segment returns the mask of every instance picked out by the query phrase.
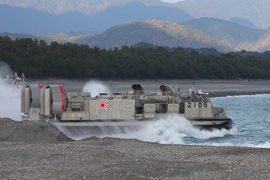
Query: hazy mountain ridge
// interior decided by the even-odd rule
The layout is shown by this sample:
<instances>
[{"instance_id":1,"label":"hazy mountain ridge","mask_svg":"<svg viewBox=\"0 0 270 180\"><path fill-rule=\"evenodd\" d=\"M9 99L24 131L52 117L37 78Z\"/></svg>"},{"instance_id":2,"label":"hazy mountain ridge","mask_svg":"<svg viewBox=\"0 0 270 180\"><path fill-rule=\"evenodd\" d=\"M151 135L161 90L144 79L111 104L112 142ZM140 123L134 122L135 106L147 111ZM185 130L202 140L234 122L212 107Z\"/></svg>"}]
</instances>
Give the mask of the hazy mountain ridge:
<instances>
[{"instance_id":1,"label":"hazy mountain ridge","mask_svg":"<svg viewBox=\"0 0 270 180\"><path fill-rule=\"evenodd\" d=\"M80 13L76 12L71 12L67 13L57 16L58 15L49 14L45 12L38 11L34 9L28 9L15 7L7 5L0 5L0 17L6 17L0 19L0 32L21 33L41 34L52 33L60 33L70 31L76 31L78 30L83 31L87 31L92 30L90 26L86 23L81 22L89 22L89 17Z\"/></svg>"},{"instance_id":2,"label":"hazy mountain ridge","mask_svg":"<svg viewBox=\"0 0 270 180\"><path fill-rule=\"evenodd\" d=\"M239 24L240 25L254 29L259 29L259 28L255 26L252 22L247 19L235 17L232 18L228 21Z\"/></svg>"},{"instance_id":3,"label":"hazy mountain ridge","mask_svg":"<svg viewBox=\"0 0 270 180\"><path fill-rule=\"evenodd\" d=\"M22 1L10 0L0 0L0 4L5 4L13 6L27 8L31 8L46 12L48 12L51 14L60 14L65 13L71 11L76 11L84 13L89 15L97 12L101 10L105 9L111 5L110 1L97 1L93 0L89 1L77 0L52 0L54 1L48 0L41 0L43 1L35 0L26 0Z\"/></svg>"},{"instance_id":4,"label":"hazy mountain ridge","mask_svg":"<svg viewBox=\"0 0 270 180\"><path fill-rule=\"evenodd\" d=\"M59 43L74 42L79 41L77 40L88 38L94 36L94 34L88 34L74 35L70 35L62 33L58 34L46 35L39 35L38 38L44 40L49 43L53 41L55 41Z\"/></svg>"},{"instance_id":5,"label":"hazy mountain ridge","mask_svg":"<svg viewBox=\"0 0 270 180\"><path fill-rule=\"evenodd\" d=\"M242 26L238 24L222 20L215 18L202 18L179 23L181 24L188 27L200 30L219 40L227 43L230 44L235 47L238 47L238 49L244 49L248 51L258 51L262 52L263 51L270 50L270 32L265 30L253 29L246 27Z\"/></svg>"},{"instance_id":6,"label":"hazy mountain ridge","mask_svg":"<svg viewBox=\"0 0 270 180\"><path fill-rule=\"evenodd\" d=\"M17 39L15 38L19 39L24 38L28 38L40 40L43 39L38 36L30 34L20 33L11 33L5 32L1 33L0 31L0 37L4 37L7 36L13 40Z\"/></svg>"},{"instance_id":7,"label":"hazy mountain ridge","mask_svg":"<svg viewBox=\"0 0 270 180\"><path fill-rule=\"evenodd\" d=\"M120 24L109 29L104 32L82 40L74 42L81 44L87 44L92 47L95 46L103 48L110 48L115 47L130 46L136 44L140 42L150 43L155 45L173 47L183 47L202 48L206 47L210 48L214 47L218 50L223 52L227 52L236 50L230 45L224 42L219 41L203 32L180 25L176 23L160 21L152 20L145 21L129 22Z\"/></svg>"},{"instance_id":8,"label":"hazy mountain ridge","mask_svg":"<svg viewBox=\"0 0 270 180\"><path fill-rule=\"evenodd\" d=\"M150 43L151 44L160 46L177 47L188 47L197 49L204 48L214 48L221 52L238 51L244 50L249 51L257 51L261 52L270 50L270 32L265 30L260 30L252 29L230 22L214 18L202 18L199 19L187 21L180 24L164 21L151 20L143 21L137 21L122 23L112 27L101 33L87 32L74 32L51 34L45 34L36 36L31 34L24 34L20 33L14 34L4 33L0 33L1 36L8 36L13 39L17 37L18 38L28 37L33 39L44 40L47 42L55 41L60 43L71 42L82 44L87 44L92 47L95 46L108 49L109 48L127 46L131 46L140 42Z\"/></svg>"},{"instance_id":9,"label":"hazy mountain ridge","mask_svg":"<svg viewBox=\"0 0 270 180\"><path fill-rule=\"evenodd\" d=\"M69 31L92 31L101 32L113 26L124 22L131 21L139 21L151 19L154 19L166 21L179 22L189 20L194 18L181 10L174 9L166 7L154 6L146 6L141 3L137 2L133 2L118 7L111 7L106 10L96 14L95 16L90 16L77 12L68 12L60 15L50 14L47 12L42 12L34 9L26 8L22 8L6 5L0 5L0 17L6 17L1 19L0 20L0 32L23 33L41 34L52 33L61 33Z\"/></svg>"},{"instance_id":10,"label":"hazy mountain ridge","mask_svg":"<svg viewBox=\"0 0 270 180\"><path fill-rule=\"evenodd\" d=\"M139 2L145 4L143 5L155 6L174 7L170 4L168 4L158 0L124 0L126 1L120 0L52 0L41 0L43 1L37 0L26 0L22 1L10 0L0 0L0 4L2 4L14 6L18 7L31 8L39 10L46 12L48 12L51 14L60 14L72 11L76 11L89 15L93 15L98 12L105 10L110 7L115 6L122 6L128 3L133 2Z\"/></svg>"},{"instance_id":11,"label":"hazy mountain ridge","mask_svg":"<svg viewBox=\"0 0 270 180\"><path fill-rule=\"evenodd\" d=\"M99 12L106 11L106 9L110 7L121 6L131 2L139 2L145 5L150 6L158 6L176 8L180 9L188 13L192 16L196 18L209 17L213 17L229 21L231 20L238 23L254 28L258 27L261 29L266 29L270 27L269 17L270 15L270 11L268 10L270 6L270 1L266 0L222 0L187 0L179 2L175 4L171 4L162 2L158 0L124 0L126 1L118 0L53 0L55 1L47 0L26 0L22 1L10 0L0 0L0 4L6 4L18 7L26 7L35 9L39 10L53 14L60 14L68 12L72 12L76 11L85 14L90 15L94 15Z\"/></svg>"},{"instance_id":12,"label":"hazy mountain ridge","mask_svg":"<svg viewBox=\"0 0 270 180\"><path fill-rule=\"evenodd\" d=\"M270 8L270 1L266 0L223 0L188 0L177 3L177 7L182 9L196 18L209 17L213 17L225 20L229 20L233 18L240 18L248 20L261 29L267 29L270 25L269 17L270 15L269 6Z\"/></svg>"},{"instance_id":13,"label":"hazy mountain ridge","mask_svg":"<svg viewBox=\"0 0 270 180\"><path fill-rule=\"evenodd\" d=\"M192 19L194 18L188 14L184 11L173 8L164 7L158 6L147 6L142 3L138 2L132 2L119 7L111 7L103 11L96 14L92 18L95 25L97 29L97 31L101 32L111 27L125 22L136 21L140 21L149 20L153 19L163 21L180 22Z\"/></svg>"}]
</instances>

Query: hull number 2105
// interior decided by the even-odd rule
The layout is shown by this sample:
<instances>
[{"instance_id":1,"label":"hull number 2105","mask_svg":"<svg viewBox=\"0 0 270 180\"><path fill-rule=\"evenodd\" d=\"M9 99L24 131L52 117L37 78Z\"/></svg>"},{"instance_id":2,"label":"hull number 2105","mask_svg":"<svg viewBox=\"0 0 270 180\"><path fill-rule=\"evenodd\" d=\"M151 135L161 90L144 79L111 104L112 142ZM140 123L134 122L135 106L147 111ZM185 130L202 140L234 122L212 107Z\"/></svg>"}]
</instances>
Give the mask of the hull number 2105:
<instances>
[{"instance_id":1,"label":"hull number 2105","mask_svg":"<svg viewBox=\"0 0 270 180\"><path fill-rule=\"evenodd\" d=\"M197 103L194 103L188 102L188 108L192 108L192 105L195 109L197 105L200 109L202 107L207 108L207 103L206 102L202 103L201 102Z\"/></svg>"}]
</instances>

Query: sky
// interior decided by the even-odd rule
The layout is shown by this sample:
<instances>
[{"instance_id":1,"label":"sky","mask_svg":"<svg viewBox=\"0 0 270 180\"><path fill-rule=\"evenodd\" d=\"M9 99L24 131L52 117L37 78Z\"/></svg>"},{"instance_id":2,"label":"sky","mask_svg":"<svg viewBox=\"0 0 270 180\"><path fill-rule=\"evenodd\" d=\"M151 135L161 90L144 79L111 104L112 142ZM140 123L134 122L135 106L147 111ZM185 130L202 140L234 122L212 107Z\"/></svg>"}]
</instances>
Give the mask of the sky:
<instances>
[{"instance_id":1,"label":"sky","mask_svg":"<svg viewBox=\"0 0 270 180\"><path fill-rule=\"evenodd\" d=\"M185 1L183 0L161 0L161 1L169 3L175 3L181 1Z\"/></svg>"}]
</instances>

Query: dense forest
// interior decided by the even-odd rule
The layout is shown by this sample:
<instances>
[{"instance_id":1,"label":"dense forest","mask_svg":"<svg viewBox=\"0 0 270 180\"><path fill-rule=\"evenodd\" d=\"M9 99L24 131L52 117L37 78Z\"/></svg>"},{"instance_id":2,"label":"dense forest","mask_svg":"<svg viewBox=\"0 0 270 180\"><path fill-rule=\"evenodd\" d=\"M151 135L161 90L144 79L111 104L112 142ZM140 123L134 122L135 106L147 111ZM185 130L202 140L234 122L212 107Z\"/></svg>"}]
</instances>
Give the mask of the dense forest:
<instances>
[{"instance_id":1,"label":"dense forest","mask_svg":"<svg viewBox=\"0 0 270 180\"><path fill-rule=\"evenodd\" d=\"M245 79L270 79L270 57L242 56L235 54L222 54L218 56L204 55L194 51L186 53L183 48L178 48L172 51L169 51L163 47L150 48L132 47L123 46L121 49L116 48L107 50L96 47L91 48L87 45L81 45L69 43L61 44L53 42L49 45L43 40L39 41L30 39L20 39L12 40L7 37L0 37L0 60L9 64L12 70L20 73L25 73L28 78L102 78L125 79L129 78L148 79L162 78L163 79L169 78L174 79L236 79L240 78Z\"/></svg>"}]
</instances>

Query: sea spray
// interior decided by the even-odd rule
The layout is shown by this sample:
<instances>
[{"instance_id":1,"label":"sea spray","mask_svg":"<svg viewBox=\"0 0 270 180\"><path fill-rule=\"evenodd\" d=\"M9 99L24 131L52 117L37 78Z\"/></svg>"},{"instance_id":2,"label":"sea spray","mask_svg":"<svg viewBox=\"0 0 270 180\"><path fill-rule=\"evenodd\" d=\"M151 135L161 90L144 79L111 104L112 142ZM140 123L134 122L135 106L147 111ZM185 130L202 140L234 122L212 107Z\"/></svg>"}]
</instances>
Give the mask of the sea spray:
<instances>
[{"instance_id":1,"label":"sea spray","mask_svg":"<svg viewBox=\"0 0 270 180\"><path fill-rule=\"evenodd\" d=\"M0 117L5 117L10 118L17 121L22 119L21 116L21 106L20 89L18 88L14 85L8 83L6 79L3 78L9 75L13 74L12 70L10 69L8 65L2 62L0 64L0 110Z\"/></svg>"},{"instance_id":2,"label":"sea spray","mask_svg":"<svg viewBox=\"0 0 270 180\"><path fill-rule=\"evenodd\" d=\"M99 95L99 93L107 93L110 97L112 94L111 90L107 86L103 84L99 81L92 80L90 81L89 81L85 84L83 88L83 92L91 92L91 96L94 97Z\"/></svg>"},{"instance_id":3,"label":"sea spray","mask_svg":"<svg viewBox=\"0 0 270 180\"><path fill-rule=\"evenodd\" d=\"M108 127L106 126L93 127L87 126L83 127L81 126L73 127L67 126L63 126L57 123L53 122L51 124L55 126L57 128L67 136L72 139L76 140L80 140L85 139L91 137L98 137L102 138L107 137L116 137L116 135L126 135L133 132L138 131L139 127L138 126L134 127L135 126L130 127L114 126L112 125Z\"/></svg>"},{"instance_id":4,"label":"sea spray","mask_svg":"<svg viewBox=\"0 0 270 180\"><path fill-rule=\"evenodd\" d=\"M150 121L146 122L142 122L142 125L134 127L132 126L120 127L116 126L106 127L66 127L58 125L54 125L69 137L73 139L78 140L94 136L101 137L99 138L108 137L112 137L126 139L136 139L149 142L157 142L163 144L186 144L183 139L185 137L192 137L200 139L206 139L216 137L222 137L226 135L231 134L231 132L226 130L204 131L196 128L191 125L190 121L178 115L169 115L168 117L157 120Z\"/></svg>"},{"instance_id":5,"label":"sea spray","mask_svg":"<svg viewBox=\"0 0 270 180\"><path fill-rule=\"evenodd\" d=\"M224 130L225 129L219 130L209 131L205 130L201 130L193 126L190 122L190 121L179 115L169 115L168 117L153 121L154 122L145 123L147 124L136 132L125 134L117 134L110 136L112 137L125 138L135 138L144 141L157 142L163 144L187 144L184 140L185 137L191 137L199 139L207 139L215 137L223 137L229 134L233 134L235 132Z\"/></svg>"},{"instance_id":6,"label":"sea spray","mask_svg":"<svg viewBox=\"0 0 270 180\"><path fill-rule=\"evenodd\" d=\"M8 75L12 75L13 73L13 72L10 67L9 65L4 62L0 61L0 78L3 79L7 77Z\"/></svg>"}]
</instances>

